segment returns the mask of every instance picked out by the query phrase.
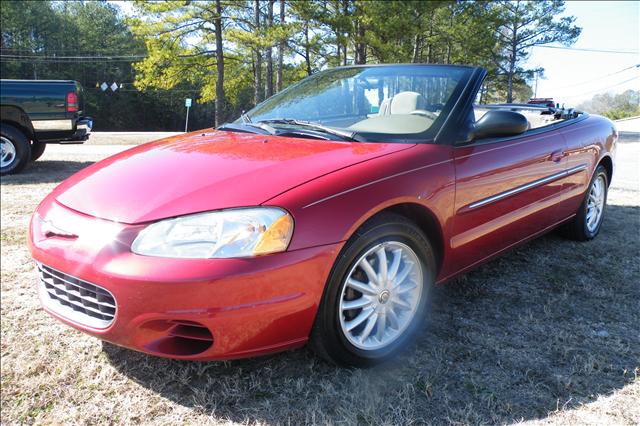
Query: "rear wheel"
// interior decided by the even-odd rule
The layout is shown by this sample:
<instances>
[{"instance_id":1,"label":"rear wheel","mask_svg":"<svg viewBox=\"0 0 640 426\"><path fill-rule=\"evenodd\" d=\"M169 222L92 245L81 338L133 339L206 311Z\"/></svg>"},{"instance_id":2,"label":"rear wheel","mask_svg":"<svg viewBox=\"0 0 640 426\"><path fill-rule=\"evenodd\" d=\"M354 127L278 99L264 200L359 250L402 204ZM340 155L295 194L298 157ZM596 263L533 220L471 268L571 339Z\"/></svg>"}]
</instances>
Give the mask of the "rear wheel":
<instances>
[{"instance_id":1,"label":"rear wheel","mask_svg":"<svg viewBox=\"0 0 640 426\"><path fill-rule=\"evenodd\" d=\"M31 145L31 161L35 161L40 158L43 154L46 148L46 143L33 142Z\"/></svg>"},{"instance_id":2,"label":"rear wheel","mask_svg":"<svg viewBox=\"0 0 640 426\"><path fill-rule=\"evenodd\" d=\"M18 129L8 124L0 124L0 175L19 173L26 165L30 158L30 143L26 136Z\"/></svg>"},{"instance_id":3,"label":"rear wheel","mask_svg":"<svg viewBox=\"0 0 640 426\"><path fill-rule=\"evenodd\" d=\"M593 176L582 204L573 220L564 227L565 235L569 238L579 241L585 241L593 239L599 232L603 221L608 190L608 175L604 166L600 165L597 168Z\"/></svg>"},{"instance_id":4,"label":"rear wheel","mask_svg":"<svg viewBox=\"0 0 640 426\"><path fill-rule=\"evenodd\" d=\"M367 223L346 244L333 269L318 312L312 335L312 346L319 355L338 364L354 366L369 366L383 361L395 355L408 344L424 320L429 288L435 280L436 261L430 243L415 224L401 216L393 214L384 214Z\"/></svg>"}]
</instances>

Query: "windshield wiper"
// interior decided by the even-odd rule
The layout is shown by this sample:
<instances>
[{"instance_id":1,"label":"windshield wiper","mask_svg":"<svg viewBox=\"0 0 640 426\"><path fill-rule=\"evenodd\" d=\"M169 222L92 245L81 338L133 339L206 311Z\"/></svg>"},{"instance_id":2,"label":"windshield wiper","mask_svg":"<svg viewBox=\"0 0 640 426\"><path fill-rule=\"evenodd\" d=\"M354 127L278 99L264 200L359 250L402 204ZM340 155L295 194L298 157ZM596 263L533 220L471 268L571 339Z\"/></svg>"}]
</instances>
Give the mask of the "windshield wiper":
<instances>
[{"instance_id":1,"label":"windshield wiper","mask_svg":"<svg viewBox=\"0 0 640 426\"><path fill-rule=\"evenodd\" d=\"M345 140L354 141L358 141L355 137L357 132L350 132L337 130L317 123L307 121L292 119L279 118L277 119L267 119L258 121L256 124L262 123L281 124L295 125L297 126L306 127L339 137Z\"/></svg>"},{"instance_id":2,"label":"windshield wiper","mask_svg":"<svg viewBox=\"0 0 640 426\"><path fill-rule=\"evenodd\" d=\"M250 117L244 112L246 111L242 111L241 116L240 116L244 124L245 123L251 123L252 121Z\"/></svg>"},{"instance_id":3,"label":"windshield wiper","mask_svg":"<svg viewBox=\"0 0 640 426\"><path fill-rule=\"evenodd\" d=\"M278 130L264 123L259 123L245 122L243 123L225 123L217 128L218 130L246 132L253 133L269 135L276 135ZM261 131L257 131L258 128Z\"/></svg>"}]
</instances>

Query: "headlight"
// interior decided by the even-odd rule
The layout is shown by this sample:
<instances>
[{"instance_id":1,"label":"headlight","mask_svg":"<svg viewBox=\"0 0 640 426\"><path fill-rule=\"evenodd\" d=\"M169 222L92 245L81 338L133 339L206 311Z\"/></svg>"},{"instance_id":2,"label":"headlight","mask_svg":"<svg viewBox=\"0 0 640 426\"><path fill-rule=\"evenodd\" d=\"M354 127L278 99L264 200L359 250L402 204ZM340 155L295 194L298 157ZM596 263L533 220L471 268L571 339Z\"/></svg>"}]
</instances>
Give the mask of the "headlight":
<instances>
[{"instance_id":1,"label":"headlight","mask_svg":"<svg viewBox=\"0 0 640 426\"><path fill-rule=\"evenodd\" d=\"M286 250L293 232L293 219L285 210L272 207L258 207L224 210L190 215L164 220L151 224L141 231L132 244L132 251L137 254L151 256L181 258L224 258L257 256Z\"/></svg>"}]
</instances>

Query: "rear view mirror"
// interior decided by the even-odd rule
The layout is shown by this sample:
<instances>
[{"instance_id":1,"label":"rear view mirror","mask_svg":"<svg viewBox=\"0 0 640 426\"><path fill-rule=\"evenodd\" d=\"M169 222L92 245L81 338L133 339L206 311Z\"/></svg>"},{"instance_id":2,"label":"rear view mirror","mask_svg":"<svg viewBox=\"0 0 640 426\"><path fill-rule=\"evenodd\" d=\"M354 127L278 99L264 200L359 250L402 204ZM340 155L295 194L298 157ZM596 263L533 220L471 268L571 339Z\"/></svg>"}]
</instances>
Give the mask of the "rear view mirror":
<instances>
[{"instance_id":1,"label":"rear view mirror","mask_svg":"<svg viewBox=\"0 0 640 426\"><path fill-rule=\"evenodd\" d=\"M528 130L529 124L525 116L516 112L504 110L490 110L474 124L471 137L472 140L494 137L498 137L513 136L521 134Z\"/></svg>"}]
</instances>

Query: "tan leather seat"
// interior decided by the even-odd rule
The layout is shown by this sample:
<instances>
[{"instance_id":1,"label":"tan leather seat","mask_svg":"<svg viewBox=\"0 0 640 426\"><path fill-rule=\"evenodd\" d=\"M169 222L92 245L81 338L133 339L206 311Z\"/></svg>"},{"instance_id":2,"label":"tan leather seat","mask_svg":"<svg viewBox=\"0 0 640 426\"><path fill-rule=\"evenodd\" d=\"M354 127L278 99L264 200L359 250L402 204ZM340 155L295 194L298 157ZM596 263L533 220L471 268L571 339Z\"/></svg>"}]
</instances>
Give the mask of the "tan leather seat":
<instances>
[{"instance_id":1,"label":"tan leather seat","mask_svg":"<svg viewBox=\"0 0 640 426\"><path fill-rule=\"evenodd\" d=\"M426 99L420 94L416 92L406 91L397 94L391 99L390 106L390 114L394 115L397 114L410 114L417 110L425 110L426 106Z\"/></svg>"},{"instance_id":2,"label":"tan leather seat","mask_svg":"<svg viewBox=\"0 0 640 426\"><path fill-rule=\"evenodd\" d=\"M420 110L424 110L426 106L426 100L420 93L409 91L405 91L397 94L391 98L386 98L381 102L378 114L380 116L404 114L410 114L415 111Z\"/></svg>"}]
</instances>

